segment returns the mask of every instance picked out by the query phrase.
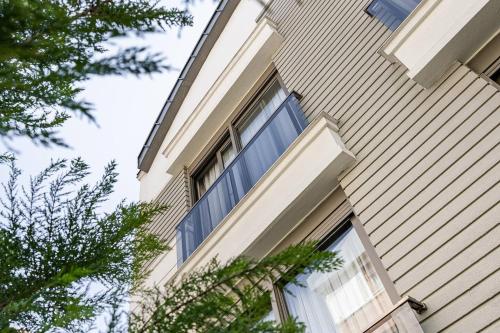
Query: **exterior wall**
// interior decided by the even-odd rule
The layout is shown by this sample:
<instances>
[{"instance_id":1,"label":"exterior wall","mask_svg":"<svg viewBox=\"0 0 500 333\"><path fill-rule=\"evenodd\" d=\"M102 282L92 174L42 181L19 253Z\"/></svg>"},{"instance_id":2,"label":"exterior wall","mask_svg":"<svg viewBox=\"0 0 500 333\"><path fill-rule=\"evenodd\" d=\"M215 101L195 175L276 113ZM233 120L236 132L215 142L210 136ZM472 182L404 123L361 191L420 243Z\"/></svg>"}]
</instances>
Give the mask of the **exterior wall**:
<instances>
[{"instance_id":1,"label":"exterior wall","mask_svg":"<svg viewBox=\"0 0 500 333\"><path fill-rule=\"evenodd\" d=\"M148 264L145 268L151 270L151 275L146 284L150 285L163 283L177 270L175 236L176 232L175 228L185 215L191 206L189 173L186 167L173 176L166 171L172 163L172 158L163 154L164 149L169 145L192 114L211 93L213 86L220 83L220 77L230 66L236 55L241 52L241 48L246 44L258 25L256 18L262 11L262 5L253 0L241 0L214 45L198 75L194 81L190 90L159 150L149 171L140 173L138 177L140 182L140 201L154 201L169 206L168 210L153 221L151 227L154 232L165 240L171 249L164 254ZM245 92L238 94L239 99L229 106L230 112L235 111L242 104L255 88L253 82L248 86L240 87ZM202 151L210 140L216 138L220 133L214 132L209 140L201 142L195 149ZM257 82L262 73L254 69ZM266 69L272 63L269 55L268 64L261 64ZM195 135L197 131L190 128L189 135ZM224 87L230 88L229 83L223 82ZM221 128L224 124L219 124Z\"/></svg>"},{"instance_id":2,"label":"exterior wall","mask_svg":"<svg viewBox=\"0 0 500 333\"><path fill-rule=\"evenodd\" d=\"M184 216L191 206L191 194L189 190L189 177L187 169L183 169L179 174L171 179L155 200L155 202L168 205L168 209L162 214L156 217L151 226L153 232L159 235L167 241L171 241L175 236L175 227Z\"/></svg>"},{"instance_id":3,"label":"exterior wall","mask_svg":"<svg viewBox=\"0 0 500 333\"><path fill-rule=\"evenodd\" d=\"M261 12L262 7L258 2L251 0L243 0L236 8L209 54L203 66L191 86L179 111L174 120L170 129L165 137L149 171L141 175L140 179L141 185L141 200L150 200L156 197L161 190L166 186L168 179L168 175L166 171L173 161L167 157L162 153L179 131L183 125L201 101L205 98L210 89L250 35L256 26L255 18Z\"/></svg>"},{"instance_id":4,"label":"exterior wall","mask_svg":"<svg viewBox=\"0 0 500 333\"><path fill-rule=\"evenodd\" d=\"M301 103L310 120L323 111L338 119L341 137L357 159L357 164L340 177L340 183L398 291L402 295L409 295L426 303L429 308L420 318L425 332L451 331L468 332L498 329L498 311L500 304L499 246L500 242L500 207L498 203L500 188L499 146L500 96L499 90L461 64L457 64L431 89L424 89L408 78L404 68L390 63L376 51L392 33L376 19L363 12L368 0L338 1L306 1L274 0L267 12L276 24L285 41L275 57L275 65L287 87L303 95Z\"/></svg>"}]
</instances>

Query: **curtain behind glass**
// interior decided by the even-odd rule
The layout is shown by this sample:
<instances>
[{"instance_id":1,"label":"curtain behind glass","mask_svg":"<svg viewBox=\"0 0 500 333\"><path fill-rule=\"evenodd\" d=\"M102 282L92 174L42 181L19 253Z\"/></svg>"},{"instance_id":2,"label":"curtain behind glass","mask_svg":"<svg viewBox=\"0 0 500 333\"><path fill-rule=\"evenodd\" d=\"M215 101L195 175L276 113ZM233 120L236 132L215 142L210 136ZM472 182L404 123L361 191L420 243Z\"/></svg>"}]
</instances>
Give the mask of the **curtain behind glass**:
<instances>
[{"instance_id":1,"label":"curtain behind glass","mask_svg":"<svg viewBox=\"0 0 500 333\"><path fill-rule=\"evenodd\" d=\"M290 293L285 291L284 295L290 314L307 325L306 332L315 333L328 333L332 332L341 333L362 332L390 308L392 304L355 230L352 227L327 249L331 251L337 251L344 260L344 264L340 270L327 273L318 273L306 274L299 276L299 280L307 287L302 287L291 285L285 287ZM387 332L393 332L392 325Z\"/></svg>"},{"instance_id":2,"label":"curtain behind glass","mask_svg":"<svg viewBox=\"0 0 500 333\"><path fill-rule=\"evenodd\" d=\"M232 144L229 144L226 148L221 151L221 155L224 169L230 164L235 157L236 155L235 149L233 148Z\"/></svg>"},{"instance_id":3,"label":"curtain behind glass","mask_svg":"<svg viewBox=\"0 0 500 333\"><path fill-rule=\"evenodd\" d=\"M204 194L220 175L220 171L216 162L215 159L211 163L202 174L198 177L197 181L198 185L198 198L199 198Z\"/></svg>"},{"instance_id":4,"label":"curtain behind glass","mask_svg":"<svg viewBox=\"0 0 500 333\"><path fill-rule=\"evenodd\" d=\"M249 111L251 115L249 119L245 121L243 125L239 130L240 138L242 146L245 146L262 126L270 117L279 106L286 98L285 92L283 90L277 80L275 80L264 94L260 98L258 101Z\"/></svg>"}]
</instances>

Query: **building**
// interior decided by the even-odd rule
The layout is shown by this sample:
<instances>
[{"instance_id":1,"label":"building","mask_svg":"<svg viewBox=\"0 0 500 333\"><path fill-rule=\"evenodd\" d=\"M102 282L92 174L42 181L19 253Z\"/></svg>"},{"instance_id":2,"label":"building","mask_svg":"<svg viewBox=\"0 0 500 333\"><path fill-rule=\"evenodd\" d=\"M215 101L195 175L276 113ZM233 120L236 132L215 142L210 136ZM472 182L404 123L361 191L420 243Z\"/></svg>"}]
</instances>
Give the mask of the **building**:
<instances>
[{"instance_id":1,"label":"building","mask_svg":"<svg viewBox=\"0 0 500 333\"><path fill-rule=\"evenodd\" d=\"M290 314L306 322L310 332L500 332L500 182L500 95L499 91L500 45L500 1L489 0L267 0L222 0L188 61L155 124L139 157L141 200L157 200L172 207L154 223L154 231L166 239L173 249L150 264L153 272L149 281L161 284L203 265L216 254L223 261L240 254L262 257L305 239L318 239L325 248L341 251L346 262L341 272L303 277L309 287L276 298L272 314L277 318Z\"/></svg>"}]
</instances>

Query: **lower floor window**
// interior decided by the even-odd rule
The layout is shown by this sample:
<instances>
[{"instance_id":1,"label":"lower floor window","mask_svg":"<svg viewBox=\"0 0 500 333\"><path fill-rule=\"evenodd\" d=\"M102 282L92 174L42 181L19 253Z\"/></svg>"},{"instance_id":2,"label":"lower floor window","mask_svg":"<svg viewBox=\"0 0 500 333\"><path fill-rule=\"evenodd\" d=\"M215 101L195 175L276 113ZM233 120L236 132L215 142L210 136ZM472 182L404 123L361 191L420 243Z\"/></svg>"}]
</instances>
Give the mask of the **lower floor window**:
<instances>
[{"instance_id":1,"label":"lower floor window","mask_svg":"<svg viewBox=\"0 0 500 333\"><path fill-rule=\"evenodd\" d=\"M362 332L390 308L392 303L358 235L353 227L349 226L346 230L341 233L326 250L338 252L344 261L342 268L336 271L325 273L312 273L299 276L299 280L304 287L289 284L285 286L284 298L290 315L306 325L306 332L310 333L343 332ZM383 332L392 332L391 326Z\"/></svg>"}]
</instances>

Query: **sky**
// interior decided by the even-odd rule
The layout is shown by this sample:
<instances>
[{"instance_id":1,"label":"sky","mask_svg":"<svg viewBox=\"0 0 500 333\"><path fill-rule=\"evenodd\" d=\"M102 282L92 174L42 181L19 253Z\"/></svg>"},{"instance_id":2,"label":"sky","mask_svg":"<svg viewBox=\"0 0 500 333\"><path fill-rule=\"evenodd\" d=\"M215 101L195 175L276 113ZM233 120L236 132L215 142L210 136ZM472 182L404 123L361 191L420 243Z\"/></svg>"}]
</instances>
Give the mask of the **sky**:
<instances>
[{"instance_id":1,"label":"sky","mask_svg":"<svg viewBox=\"0 0 500 333\"><path fill-rule=\"evenodd\" d=\"M36 146L27 140L17 139L8 143L16 150L17 166L23 171L22 182L26 183L31 175L35 175L48 165L52 159L81 157L90 165L92 173L88 181L93 184L102 174L105 165L115 159L118 163L119 178L114 193L102 207L103 211L111 211L123 198L128 202L139 200L139 183L136 178L137 170L137 157L155 120L167 98L180 72L216 7L218 1L208 0L197 0L189 8L194 20L193 26L184 28L180 31L176 28L163 34L149 35L143 39L131 38L119 42L122 46L142 45L151 47L152 52L160 52L167 58L167 62L175 70L151 76L144 76L137 78L133 76L94 78L86 82L83 98L93 103L95 108L94 112L98 126L84 119L74 118L66 122L60 131L60 135L72 148L48 148ZM164 3L171 7L183 8L183 0L165 0ZM105 331L106 324L100 316L95 323L97 327L93 332ZM0 182L5 182L8 175L8 169L4 167L0 169ZM9 150L0 142L0 153Z\"/></svg>"},{"instance_id":2,"label":"sky","mask_svg":"<svg viewBox=\"0 0 500 333\"><path fill-rule=\"evenodd\" d=\"M113 159L118 162L119 178L114 195L104 208L112 209L120 200L137 201L139 196L139 183L136 178L137 170L137 156L144 143L151 128L180 72L217 5L215 0L198 0L189 8L194 20L193 26L184 28L180 31L176 28L163 34L149 35L145 39L133 38L122 41L122 45L146 45L151 47L153 51L162 53L167 59L167 63L176 69L165 73L137 78L133 76L94 78L85 83L85 91L81 96L95 105L94 114L97 120L98 127L84 119L74 118L65 123L60 132L61 136L72 148L46 148L34 145L26 140L17 139L9 143L17 151L17 164L24 174L23 179L40 171L50 163L51 159L81 157L91 166L92 174L89 179L93 182L101 175L105 165ZM183 8L183 0L166 0L167 5ZM7 175L4 167L0 172L0 181L5 181ZM0 144L0 153L8 150Z\"/></svg>"}]
</instances>

